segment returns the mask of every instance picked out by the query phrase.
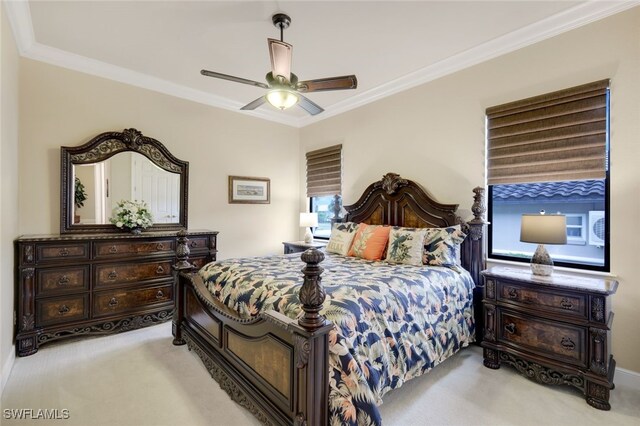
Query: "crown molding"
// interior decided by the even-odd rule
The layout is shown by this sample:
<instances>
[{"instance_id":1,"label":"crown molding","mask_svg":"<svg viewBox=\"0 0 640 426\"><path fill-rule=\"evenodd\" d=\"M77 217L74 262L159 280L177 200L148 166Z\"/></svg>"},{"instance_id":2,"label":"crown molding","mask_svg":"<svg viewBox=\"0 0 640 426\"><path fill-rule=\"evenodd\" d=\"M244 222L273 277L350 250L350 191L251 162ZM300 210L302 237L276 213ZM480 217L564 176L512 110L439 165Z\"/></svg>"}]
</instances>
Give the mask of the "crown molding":
<instances>
[{"instance_id":1,"label":"crown molding","mask_svg":"<svg viewBox=\"0 0 640 426\"><path fill-rule=\"evenodd\" d=\"M304 127L308 125L362 106L475 65L577 28L640 5L640 0L629 0L621 2L591 1L581 4L555 15L494 39L401 77L381 85L343 101L331 105L321 116L307 117L300 119L299 127Z\"/></svg>"},{"instance_id":2,"label":"crown molding","mask_svg":"<svg viewBox=\"0 0 640 426\"><path fill-rule=\"evenodd\" d=\"M240 111L243 104L232 100L156 77L38 43L35 38L28 0L12 0L3 2L21 56L69 69L135 86L199 103L228 110L294 127L300 128L343 113L480 63L544 40L579 27L640 5L640 0L610 1L589 1L547 18L467 50L411 73L331 105L320 115L299 118L268 110Z\"/></svg>"}]
</instances>

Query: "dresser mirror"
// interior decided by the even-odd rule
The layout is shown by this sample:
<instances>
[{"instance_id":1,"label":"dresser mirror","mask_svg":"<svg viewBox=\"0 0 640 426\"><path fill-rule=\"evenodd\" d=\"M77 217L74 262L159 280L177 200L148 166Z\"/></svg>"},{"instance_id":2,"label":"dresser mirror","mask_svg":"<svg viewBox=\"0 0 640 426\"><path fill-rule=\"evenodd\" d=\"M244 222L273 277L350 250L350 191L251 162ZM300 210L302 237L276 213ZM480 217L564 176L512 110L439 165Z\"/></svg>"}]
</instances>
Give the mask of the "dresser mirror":
<instances>
[{"instance_id":1,"label":"dresser mirror","mask_svg":"<svg viewBox=\"0 0 640 426\"><path fill-rule=\"evenodd\" d=\"M177 159L157 140L143 135L137 129L126 129L121 132L105 132L79 147L61 147L61 233L110 232L123 232L110 222L113 210L119 201L128 200L145 201L153 217L153 224L150 230L175 230L187 227L188 180L188 162Z\"/></svg>"}]
</instances>

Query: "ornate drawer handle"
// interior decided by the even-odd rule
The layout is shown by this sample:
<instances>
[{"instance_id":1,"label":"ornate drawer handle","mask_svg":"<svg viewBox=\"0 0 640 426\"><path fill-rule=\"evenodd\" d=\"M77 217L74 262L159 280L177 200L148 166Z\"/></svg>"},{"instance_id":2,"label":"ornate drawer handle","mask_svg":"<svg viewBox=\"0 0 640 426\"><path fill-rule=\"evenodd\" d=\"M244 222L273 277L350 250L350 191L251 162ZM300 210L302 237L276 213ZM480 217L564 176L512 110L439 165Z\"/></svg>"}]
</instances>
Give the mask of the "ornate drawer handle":
<instances>
[{"instance_id":1,"label":"ornate drawer handle","mask_svg":"<svg viewBox=\"0 0 640 426\"><path fill-rule=\"evenodd\" d=\"M59 250L59 255L63 257L70 255L69 254L69 250L67 248L63 248Z\"/></svg>"},{"instance_id":2,"label":"ornate drawer handle","mask_svg":"<svg viewBox=\"0 0 640 426\"><path fill-rule=\"evenodd\" d=\"M191 241L190 244L191 247L196 247L198 246L198 242L194 240L195 241Z\"/></svg>"},{"instance_id":3,"label":"ornate drawer handle","mask_svg":"<svg viewBox=\"0 0 640 426\"><path fill-rule=\"evenodd\" d=\"M62 275L59 279L57 283L59 286L63 286L68 284L70 280L69 279L66 275Z\"/></svg>"},{"instance_id":4,"label":"ornate drawer handle","mask_svg":"<svg viewBox=\"0 0 640 426\"><path fill-rule=\"evenodd\" d=\"M164 249L164 245L163 243L159 243L156 245L156 249L158 250L162 250Z\"/></svg>"},{"instance_id":5,"label":"ornate drawer handle","mask_svg":"<svg viewBox=\"0 0 640 426\"><path fill-rule=\"evenodd\" d=\"M156 294L156 299L160 299L164 298L164 294L162 290L159 290Z\"/></svg>"},{"instance_id":6,"label":"ornate drawer handle","mask_svg":"<svg viewBox=\"0 0 640 426\"><path fill-rule=\"evenodd\" d=\"M108 305L112 308L113 308L117 307L119 303L117 299L114 297L112 297L108 303Z\"/></svg>"},{"instance_id":7,"label":"ornate drawer handle","mask_svg":"<svg viewBox=\"0 0 640 426\"><path fill-rule=\"evenodd\" d=\"M107 277L111 280L115 280L116 279L118 275L116 271L114 270L110 272Z\"/></svg>"},{"instance_id":8,"label":"ornate drawer handle","mask_svg":"<svg viewBox=\"0 0 640 426\"><path fill-rule=\"evenodd\" d=\"M571 310L573 307L573 305L569 299L563 298L560 303L560 304L563 309Z\"/></svg>"},{"instance_id":9,"label":"ornate drawer handle","mask_svg":"<svg viewBox=\"0 0 640 426\"><path fill-rule=\"evenodd\" d=\"M510 287L509 286L508 293L508 297L511 299L517 299L518 297L518 292L516 288Z\"/></svg>"},{"instance_id":10,"label":"ornate drawer handle","mask_svg":"<svg viewBox=\"0 0 640 426\"><path fill-rule=\"evenodd\" d=\"M505 331L509 333L510 334L514 334L516 330L516 327L514 323L509 323L504 326Z\"/></svg>"},{"instance_id":11,"label":"ornate drawer handle","mask_svg":"<svg viewBox=\"0 0 640 426\"><path fill-rule=\"evenodd\" d=\"M575 348L575 344L570 338L564 337L561 340L561 344L565 350L574 350Z\"/></svg>"},{"instance_id":12,"label":"ornate drawer handle","mask_svg":"<svg viewBox=\"0 0 640 426\"><path fill-rule=\"evenodd\" d=\"M112 245L109 249L109 253L112 253L113 254L118 252L118 249L116 245Z\"/></svg>"},{"instance_id":13,"label":"ornate drawer handle","mask_svg":"<svg viewBox=\"0 0 640 426\"><path fill-rule=\"evenodd\" d=\"M64 305L59 306L59 307L58 311L59 315L63 315L69 312L70 310L70 308L66 305L62 304Z\"/></svg>"},{"instance_id":14,"label":"ornate drawer handle","mask_svg":"<svg viewBox=\"0 0 640 426\"><path fill-rule=\"evenodd\" d=\"M159 265L156 270L157 275L158 274L161 274L165 272L163 267L161 266L163 265Z\"/></svg>"}]
</instances>

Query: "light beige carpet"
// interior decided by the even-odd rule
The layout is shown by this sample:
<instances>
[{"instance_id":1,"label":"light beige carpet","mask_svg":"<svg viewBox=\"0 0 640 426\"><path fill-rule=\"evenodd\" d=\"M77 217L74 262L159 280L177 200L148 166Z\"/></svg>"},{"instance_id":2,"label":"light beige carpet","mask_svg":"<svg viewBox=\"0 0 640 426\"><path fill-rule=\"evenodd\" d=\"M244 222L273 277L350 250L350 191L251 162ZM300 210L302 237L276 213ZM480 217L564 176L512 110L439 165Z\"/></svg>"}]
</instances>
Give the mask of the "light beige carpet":
<instances>
[{"instance_id":1,"label":"light beige carpet","mask_svg":"<svg viewBox=\"0 0 640 426\"><path fill-rule=\"evenodd\" d=\"M176 347L171 344L171 326L166 324L116 335L63 342L45 346L34 356L17 359L2 398L1 425L43 425L52 424L68 426L111 425L152 426L203 425L255 425L259 424L246 410L234 403L208 374L199 359L184 346ZM612 411L604 412L589 407L579 392L568 388L541 386L518 375L512 369L504 367L496 371L483 367L480 347L471 347L464 350L424 376L411 381L386 396L380 412L386 425L640 425L640 391L618 384L611 397ZM69 409L69 418L65 420L7 420L5 409Z\"/></svg>"}]
</instances>

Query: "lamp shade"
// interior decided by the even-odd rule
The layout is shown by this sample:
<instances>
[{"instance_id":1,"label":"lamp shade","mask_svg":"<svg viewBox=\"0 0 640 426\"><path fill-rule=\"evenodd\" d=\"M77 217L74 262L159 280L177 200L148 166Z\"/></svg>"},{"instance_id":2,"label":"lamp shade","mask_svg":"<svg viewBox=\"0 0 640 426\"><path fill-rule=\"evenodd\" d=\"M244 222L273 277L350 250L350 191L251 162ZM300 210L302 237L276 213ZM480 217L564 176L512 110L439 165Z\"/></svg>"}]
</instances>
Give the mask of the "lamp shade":
<instances>
[{"instance_id":1,"label":"lamp shade","mask_svg":"<svg viewBox=\"0 0 640 426\"><path fill-rule=\"evenodd\" d=\"M317 227L318 225L318 217L317 213L300 213L300 227Z\"/></svg>"},{"instance_id":2,"label":"lamp shade","mask_svg":"<svg viewBox=\"0 0 640 426\"><path fill-rule=\"evenodd\" d=\"M525 242L543 244L566 244L566 219L565 215L529 214L522 214L520 241Z\"/></svg>"}]
</instances>

